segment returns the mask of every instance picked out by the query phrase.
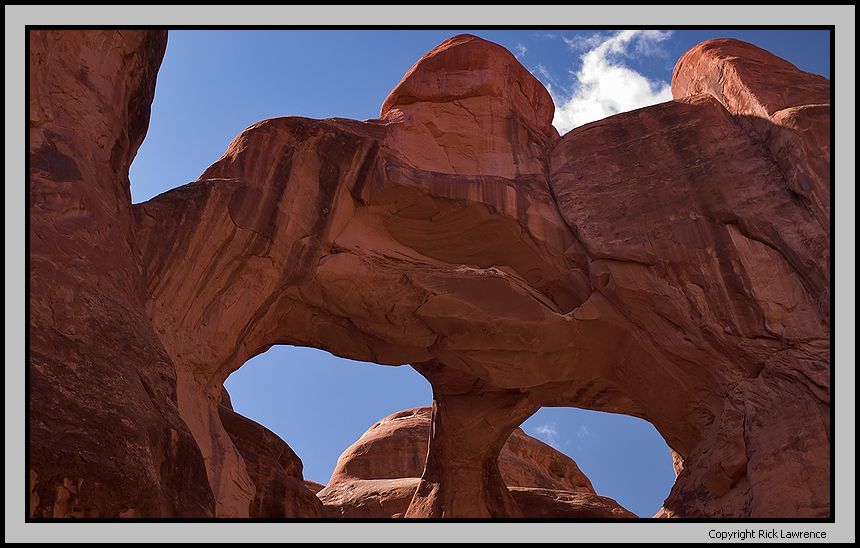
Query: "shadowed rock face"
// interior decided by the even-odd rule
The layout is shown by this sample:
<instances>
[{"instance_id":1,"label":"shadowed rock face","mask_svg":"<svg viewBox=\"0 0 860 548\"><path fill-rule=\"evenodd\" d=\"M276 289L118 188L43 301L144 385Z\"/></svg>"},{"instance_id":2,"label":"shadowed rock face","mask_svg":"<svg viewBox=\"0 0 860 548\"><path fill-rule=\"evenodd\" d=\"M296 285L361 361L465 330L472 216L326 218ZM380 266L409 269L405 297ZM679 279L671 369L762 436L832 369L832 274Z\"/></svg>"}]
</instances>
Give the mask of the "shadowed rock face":
<instances>
[{"instance_id":1,"label":"shadowed rock face","mask_svg":"<svg viewBox=\"0 0 860 548\"><path fill-rule=\"evenodd\" d=\"M261 425L233 411L228 392L224 389L218 411L222 424L242 457L246 470L256 490L248 512L250 517L259 518L284 517L321 517L324 513L324 509L320 501L315 495L319 490L313 482L304 481L302 473L302 462L292 449L278 436Z\"/></svg>"},{"instance_id":2,"label":"shadowed rock face","mask_svg":"<svg viewBox=\"0 0 860 548\"><path fill-rule=\"evenodd\" d=\"M176 369L146 313L147 292L130 200L128 168L146 133L156 74L166 46L166 33L123 31L98 32L30 31L29 166L29 254L30 515L35 517L174 516L213 516L214 508L201 453L176 404Z\"/></svg>"},{"instance_id":3,"label":"shadowed rock face","mask_svg":"<svg viewBox=\"0 0 860 548\"><path fill-rule=\"evenodd\" d=\"M31 42L31 486L33 515L252 515L265 474L253 468L219 410L223 380L247 360L275 344L311 345L348 358L415 367L434 387L427 460L414 486L405 516L521 517L532 497L509 490L499 469L503 446L520 423L542 406L569 406L634 415L652 422L676 454L679 476L660 516L809 517L829 515L830 294L829 219L829 82L738 41L706 41L681 57L673 76L674 101L607 118L559 136L551 126L552 102L542 85L502 47L471 36L453 37L419 60L390 95L376 120L281 118L261 122L245 130L198 180L132 207L128 194L127 167L144 134L164 33L33 32Z\"/></svg>"}]
</instances>

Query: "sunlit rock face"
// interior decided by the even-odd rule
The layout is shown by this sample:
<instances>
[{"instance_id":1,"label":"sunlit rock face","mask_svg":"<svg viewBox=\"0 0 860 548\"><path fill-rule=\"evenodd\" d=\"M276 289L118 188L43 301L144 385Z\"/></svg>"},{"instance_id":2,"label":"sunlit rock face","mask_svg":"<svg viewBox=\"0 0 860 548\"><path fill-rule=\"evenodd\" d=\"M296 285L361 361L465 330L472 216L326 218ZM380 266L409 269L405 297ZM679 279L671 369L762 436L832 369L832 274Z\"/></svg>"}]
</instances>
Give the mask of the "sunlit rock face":
<instances>
[{"instance_id":1,"label":"sunlit rock face","mask_svg":"<svg viewBox=\"0 0 860 548\"><path fill-rule=\"evenodd\" d=\"M533 515L538 493L508 488L503 448L519 424L542 406L568 406L633 415L651 421L674 451L679 476L659 515L687 517L813 517L829 515L830 275L829 82L747 44L731 40L705 41L683 56L673 72L673 101L596 121L559 137L553 127L550 95L506 49L472 36L454 36L420 59L384 102L379 119L363 121L290 117L262 121L241 133L199 179L139 205L129 203L127 168L145 134L154 85L166 38L163 32L32 31L30 63L31 514L35 516L251 516L314 517L321 513L294 460L271 457L284 449L255 426L243 424L220 405L223 381L246 361L276 343L314 346L351 359L414 367L432 383L434 396L426 457L417 476L378 501L411 495L404 517L513 517ZM561 512L568 499L556 497L539 512Z\"/></svg>"},{"instance_id":2,"label":"sunlit rock face","mask_svg":"<svg viewBox=\"0 0 860 548\"><path fill-rule=\"evenodd\" d=\"M404 516L419 484L425 465L432 418L432 408L425 407L402 411L384 418L375 424L341 455L330 480L324 489L317 493L324 505L328 516L358 518L395 518ZM518 428L510 436L499 454L499 469L503 479L525 518L559 517L578 518L633 518L637 517L613 500L596 494L591 483L572 459Z\"/></svg>"}]
</instances>

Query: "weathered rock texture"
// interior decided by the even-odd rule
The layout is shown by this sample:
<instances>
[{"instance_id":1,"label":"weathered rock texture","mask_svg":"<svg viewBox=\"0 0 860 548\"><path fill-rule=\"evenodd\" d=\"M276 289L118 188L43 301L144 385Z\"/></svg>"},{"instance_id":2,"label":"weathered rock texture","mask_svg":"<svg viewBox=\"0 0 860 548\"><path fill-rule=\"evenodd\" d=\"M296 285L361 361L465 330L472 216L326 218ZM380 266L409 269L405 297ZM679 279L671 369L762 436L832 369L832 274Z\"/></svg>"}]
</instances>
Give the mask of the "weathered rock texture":
<instances>
[{"instance_id":1,"label":"weathered rock texture","mask_svg":"<svg viewBox=\"0 0 860 548\"><path fill-rule=\"evenodd\" d=\"M357 441L342 454L327 486L317 494L331 517L384 518L404 516L418 486L424 469L431 426L431 409L426 407L403 411L385 418L375 424ZM637 517L609 498L597 496L590 482L573 460L518 428L510 436L500 452L499 467L503 479L524 517L536 518L551 517L586 518L603 517Z\"/></svg>"},{"instance_id":2,"label":"weathered rock texture","mask_svg":"<svg viewBox=\"0 0 860 548\"><path fill-rule=\"evenodd\" d=\"M431 408L423 407L399 412L384 418L375 424L358 440L343 453L339 459L328 485L356 479L391 479L407 477L420 478L424 469L431 424ZM528 435L518 427L506 441L499 458L500 471L507 486L532 487L589 492L594 493L592 484L572 459L548 445Z\"/></svg>"},{"instance_id":3,"label":"weathered rock texture","mask_svg":"<svg viewBox=\"0 0 860 548\"><path fill-rule=\"evenodd\" d=\"M638 516L624 508L612 499L594 494L580 491L558 490L539 488L510 487L511 494L525 517L532 518L602 519L609 518L621 518L634 519Z\"/></svg>"},{"instance_id":4,"label":"weathered rock texture","mask_svg":"<svg viewBox=\"0 0 860 548\"><path fill-rule=\"evenodd\" d=\"M219 415L223 425L244 461L245 467L255 488L255 494L249 509L249 517L321 517L325 511L316 495L317 490L313 484L303 480L301 460L289 446L278 436L261 425L237 413L233 410L228 393L224 389L219 410Z\"/></svg>"},{"instance_id":5,"label":"weathered rock texture","mask_svg":"<svg viewBox=\"0 0 860 548\"><path fill-rule=\"evenodd\" d=\"M116 31L30 31L29 166L29 293L29 419L30 515L35 517L176 516L211 516L215 512L201 453L176 404L176 367L158 337L145 310L149 299L130 199L128 168L146 133L157 71L166 46L166 32Z\"/></svg>"},{"instance_id":6,"label":"weathered rock texture","mask_svg":"<svg viewBox=\"0 0 860 548\"><path fill-rule=\"evenodd\" d=\"M281 118L259 122L243 132L198 180L138 205L129 204L127 166L144 135L156 70L165 44L163 32L31 32L31 278L31 507L33 515L185 515L248 516L260 509L260 477L226 428L219 407L222 381L248 359L275 344L311 345L345 357L392 365L411 364L433 384L434 397L428 455L406 516L521 516L528 504L509 491L498 468L502 446L520 423L542 406L569 406L634 415L654 424L678 457L678 477L661 516L810 517L830 514L829 83L745 43L713 40L695 47L678 62L672 83L675 100L589 124L560 137L551 126L552 104L547 91L503 48L472 36L453 37L420 59L389 96L376 120Z\"/></svg>"}]
</instances>

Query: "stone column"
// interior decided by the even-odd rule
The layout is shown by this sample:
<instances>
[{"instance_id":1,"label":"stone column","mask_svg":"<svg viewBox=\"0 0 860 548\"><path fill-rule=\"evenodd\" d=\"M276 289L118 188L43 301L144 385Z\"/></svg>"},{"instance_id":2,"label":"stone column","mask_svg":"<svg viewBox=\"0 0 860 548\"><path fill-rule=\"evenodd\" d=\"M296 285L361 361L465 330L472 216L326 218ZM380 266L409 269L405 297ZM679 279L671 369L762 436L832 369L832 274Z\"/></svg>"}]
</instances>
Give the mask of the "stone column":
<instances>
[{"instance_id":1,"label":"stone column","mask_svg":"<svg viewBox=\"0 0 860 548\"><path fill-rule=\"evenodd\" d=\"M513 431L539 408L529 401L528 394L519 390L489 390L481 387L478 380L465 382L459 372L455 374L435 362L416 367L434 385L434 397L428 455L421 481L406 513L406 517L458 517L479 518L522 517L521 511L511 496L499 470L498 461L500 451ZM472 385L472 390L462 391L463 385ZM456 376L457 382L451 382Z\"/></svg>"}]
</instances>

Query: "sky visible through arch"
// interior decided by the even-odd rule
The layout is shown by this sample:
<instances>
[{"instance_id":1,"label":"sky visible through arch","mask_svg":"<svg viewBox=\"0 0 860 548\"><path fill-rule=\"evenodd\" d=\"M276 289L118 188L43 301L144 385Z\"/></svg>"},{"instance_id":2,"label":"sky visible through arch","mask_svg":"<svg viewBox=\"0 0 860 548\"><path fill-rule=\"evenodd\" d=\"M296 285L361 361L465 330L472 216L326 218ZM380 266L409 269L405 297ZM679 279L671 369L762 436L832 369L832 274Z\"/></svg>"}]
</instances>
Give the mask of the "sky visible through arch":
<instances>
[{"instance_id":1,"label":"sky visible through arch","mask_svg":"<svg viewBox=\"0 0 860 548\"><path fill-rule=\"evenodd\" d=\"M362 120L376 117L383 99L415 61L439 43L456 34L470 33L503 45L548 88L556 105L554 124L561 133L599 118L672 99L668 88L674 63L687 49L707 38L730 37L748 41L792 62L800 69L830 77L829 33L825 31L737 30L475 30L454 28L450 30L334 31L317 30L171 31L164 61L159 72L149 131L130 172L132 198L135 204L196 179L243 129L265 118L294 115L315 118L344 117ZM431 386L410 367L386 367L344 360L312 348L276 347L248 362L226 382L236 410L268 427L285 439L304 460L305 477L325 484L340 453L377 420L398 410L431 404ZM574 458L593 483L599 494L611 497L640 516L649 517L659 509L674 480L669 450L652 425L640 419L571 409L543 409L523 424L523 429Z\"/></svg>"}]
</instances>

